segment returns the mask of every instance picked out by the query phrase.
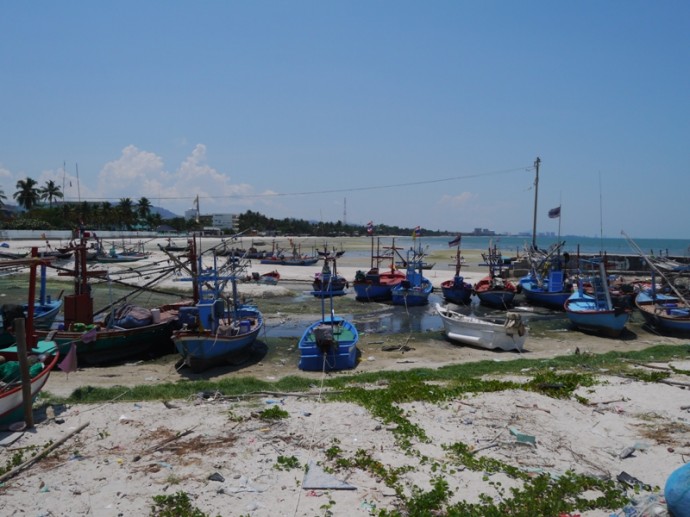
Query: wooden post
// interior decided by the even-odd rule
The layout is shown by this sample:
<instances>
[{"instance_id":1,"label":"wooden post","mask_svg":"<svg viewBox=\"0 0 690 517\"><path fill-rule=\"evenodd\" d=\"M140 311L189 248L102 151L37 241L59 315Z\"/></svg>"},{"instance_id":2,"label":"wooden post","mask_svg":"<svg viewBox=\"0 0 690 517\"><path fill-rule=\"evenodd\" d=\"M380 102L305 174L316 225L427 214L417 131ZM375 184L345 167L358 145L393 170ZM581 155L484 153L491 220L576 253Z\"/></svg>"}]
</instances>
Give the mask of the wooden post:
<instances>
[{"instance_id":1,"label":"wooden post","mask_svg":"<svg viewBox=\"0 0 690 517\"><path fill-rule=\"evenodd\" d=\"M26 339L25 323L24 318L17 318L14 322L17 352L20 370L22 388L23 406L26 426L31 429L34 425L32 407L31 378L30 379Z\"/></svg>"}]
</instances>

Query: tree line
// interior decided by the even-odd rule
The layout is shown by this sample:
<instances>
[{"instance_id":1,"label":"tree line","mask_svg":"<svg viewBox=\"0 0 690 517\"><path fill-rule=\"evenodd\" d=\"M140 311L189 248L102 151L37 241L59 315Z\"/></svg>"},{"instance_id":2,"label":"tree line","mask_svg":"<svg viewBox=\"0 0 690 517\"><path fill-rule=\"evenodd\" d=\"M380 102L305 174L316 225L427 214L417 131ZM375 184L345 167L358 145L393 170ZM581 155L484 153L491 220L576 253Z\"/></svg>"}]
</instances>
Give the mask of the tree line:
<instances>
[{"instance_id":1,"label":"tree line","mask_svg":"<svg viewBox=\"0 0 690 517\"><path fill-rule=\"evenodd\" d=\"M200 216L198 223L195 219L189 220L182 217L163 219L160 214L152 211L153 207L149 199L144 196L135 201L130 198L122 198L115 204L108 202L60 202L64 197L60 187L50 179L41 187L32 177L17 181L15 192L12 196L18 205L26 210L11 217L3 217L3 227L7 229L33 230L38 229L72 229L84 225L95 230L152 230L164 223L179 232L192 232L212 225L212 216ZM359 225L348 224L341 222L316 222L293 218L275 219L254 211L248 210L237 217L238 223L236 228L226 230L227 235L237 232L254 234L275 235L350 236L366 235L369 229L373 234L410 236L414 229L384 224L373 225L369 228ZM423 229L424 235L444 235L450 232ZM7 196L0 188L0 208L4 207Z\"/></svg>"}]
</instances>

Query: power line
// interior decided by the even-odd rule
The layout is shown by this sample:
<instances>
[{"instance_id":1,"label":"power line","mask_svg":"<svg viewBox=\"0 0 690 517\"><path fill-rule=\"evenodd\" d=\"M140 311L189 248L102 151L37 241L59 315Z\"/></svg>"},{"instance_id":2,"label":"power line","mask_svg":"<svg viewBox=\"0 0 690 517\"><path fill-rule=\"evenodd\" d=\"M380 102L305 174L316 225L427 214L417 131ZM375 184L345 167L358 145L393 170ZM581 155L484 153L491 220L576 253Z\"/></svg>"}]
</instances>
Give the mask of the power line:
<instances>
[{"instance_id":1,"label":"power line","mask_svg":"<svg viewBox=\"0 0 690 517\"><path fill-rule=\"evenodd\" d=\"M373 185L322 190L296 192L276 193L254 194L231 194L219 196L203 196L207 199L248 199L299 196L366 191L389 189L440 183L505 174L521 171L530 171L534 170L534 166L527 166L482 173L475 173L444 178L432 179L401 183L382 185ZM159 199L164 200L174 200L195 199L194 197L188 196L160 196ZM90 198L94 201L120 200L121 196L116 198Z\"/></svg>"}]
</instances>

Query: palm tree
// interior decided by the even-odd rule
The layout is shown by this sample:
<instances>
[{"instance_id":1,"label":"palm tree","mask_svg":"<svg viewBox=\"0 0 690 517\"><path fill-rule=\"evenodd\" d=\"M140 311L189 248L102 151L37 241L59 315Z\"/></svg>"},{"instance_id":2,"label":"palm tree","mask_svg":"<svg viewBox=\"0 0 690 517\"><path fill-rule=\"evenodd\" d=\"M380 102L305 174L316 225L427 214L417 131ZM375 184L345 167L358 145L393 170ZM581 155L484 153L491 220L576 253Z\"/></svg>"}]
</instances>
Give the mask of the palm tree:
<instances>
[{"instance_id":1,"label":"palm tree","mask_svg":"<svg viewBox=\"0 0 690 517\"><path fill-rule=\"evenodd\" d=\"M49 200L49 207L52 208L52 204L55 199L61 199L64 197L60 187L52 180L48 180L43 188L39 188L40 200Z\"/></svg>"},{"instance_id":2,"label":"palm tree","mask_svg":"<svg viewBox=\"0 0 690 517\"><path fill-rule=\"evenodd\" d=\"M19 180L16 185L17 191L12 195L18 204L28 210L29 210L36 205L40 198L39 190L36 188L37 182L31 178L28 177L24 180Z\"/></svg>"},{"instance_id":3,"label":"palm tree","mask_svg":"<svg viewBox=\"0 0 690 517\"><path fill-rule=\"evenodd\" d=\"M150 201L145 197L141 197L138 201L137 206L137 215L142 219L147 220L150 214L151 214L151 210L152 206Z\"/></svg>"},{"instance_id":4,"label":"palm tree","mask_svg":"<svg viewBox=\"0 0 690 517\"><path fill-rule=\"evenodd\" d=\"M5 190L0 189L0 207L3 207L4 205L4 200L6 200L7 199L5 194L4 191Z\"/></svg>"},{"instance_id":5,"label":"palm tree","mask_svg":"<svg viewBox=\"0 0 690 517\"><path fill-rule=\"evenodd\" d=\"M129 227L131 225L133 218L133 207L134 205L131 198L121 198L117 207L117 210L121 218L121 222L125 227Z\"/></svg>"}]
</instances>

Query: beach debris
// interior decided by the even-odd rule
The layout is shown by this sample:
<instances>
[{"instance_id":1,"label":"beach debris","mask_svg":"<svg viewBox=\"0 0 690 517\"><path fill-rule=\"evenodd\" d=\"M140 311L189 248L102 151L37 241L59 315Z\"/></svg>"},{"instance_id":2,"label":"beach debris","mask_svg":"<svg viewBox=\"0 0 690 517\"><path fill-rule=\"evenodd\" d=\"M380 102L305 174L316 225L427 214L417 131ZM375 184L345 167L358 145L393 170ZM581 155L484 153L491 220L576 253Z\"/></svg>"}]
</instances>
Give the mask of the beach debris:
<instances>
[{"instance_id":1,"label":"beach debris","mask_svg":"<svg viewBox=\"0 0 690 517\"><path fill-rule=\"evenodd\" d=\"M517 443L523 443L530 444L536 447L536 437L531 435L524 434L514 427L509 427L509 430L512 435L515 436Z\"/></svg>"},{"instance_id":2,"label":"beach debris","mask_svg":"<svg viewBox=\"0 0 690 517\"><path fill-rule=\"evenodd\" d=\"M11 478L49 454L65 442L74 435L79 433L89 425L89 421L77 428L67 434L51 445L41 450L42 451L23 463L19 465L10 471L0 476L0 484Z\"/></svg>"},{"instance_id":3,"label":"beach debris","mask_svg":"<svg viewBox=\"0 0 690 517\"><path fill-rule=\"evenodd\" d=\"M633 455L637 448L633 447L626 447L619 453L618 458L620 459L624 459L629 457Z\"/></svg>"},{"instance_id":4,"label":"beach debris","mask_svg":"<svg viewBox=\"0 0 690 517\"><path fill-rule=\"evenodd\" d=\"M193 432L193 430L198 426L194 426L183 431L181 431L174 435L162 441L158 444L148 449L147 452L151 453L159 450L167 445L172 442L189 434Z\"/></svg>"},{"instance_id":5,"label":"beach debris","mask_svg":"<svg viewBox=\"0 0 690 517\"><path fill-rule=\"evenodd\" d=\"M222 482L226 481L225 480L225 479L220 473L216 472L212 473L214 474L209 475L207 479L211 481Z\"/></svg>"},{"instance_id":6,"label":"beach debris","mask_svg":"<svg viewBox=\"0 0 690 517\"><path fill-rule=\"evenodd\" d=\"M326 473L321 466L312 460L310 460L302 484L302 488L306 490L326 490L330 489L337 490L356 490L356 487L348 483L339 480L330 474Z\"/></svg>"},{"instance_id":7,"label":"beach debris","mask_svg":"<svg viewBox=\"0 0 690 517\"><path fill-rule=\"evenodd\" d=\"M179 406L173 404L168 401L164 400L163 403L166 408L171 409L179 409Z\"/></svg>"},{"instance_id":8,"label":"beach debris","mask_svg":"<svg viewBox=\"0 0 690 517\"><path fill-rule=\"evenodd\" d=\"M624 471L622 471L617 477L616 479L623 484L633 488L637 487L646 490L651 490L650 486Z\"/></svg>"}]
</instances>

